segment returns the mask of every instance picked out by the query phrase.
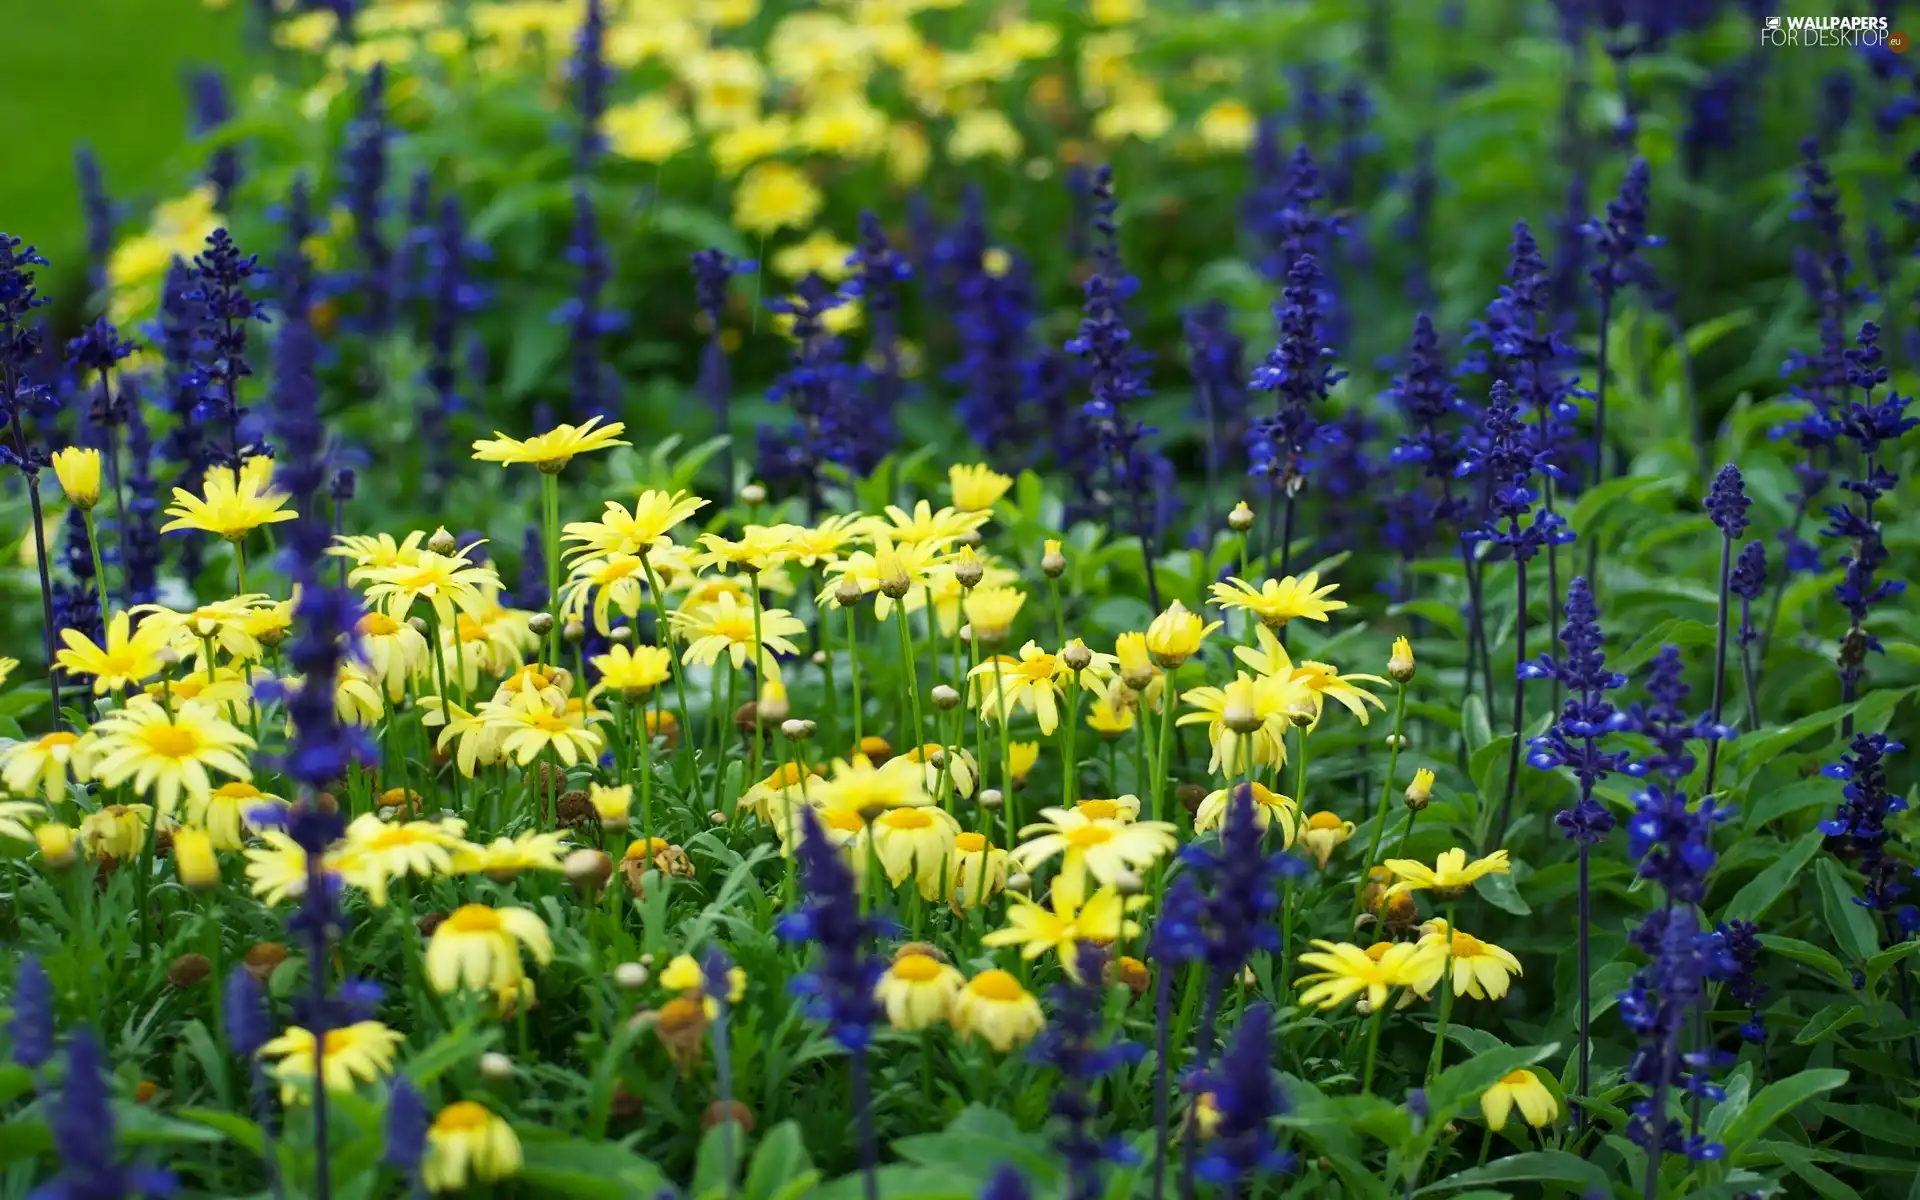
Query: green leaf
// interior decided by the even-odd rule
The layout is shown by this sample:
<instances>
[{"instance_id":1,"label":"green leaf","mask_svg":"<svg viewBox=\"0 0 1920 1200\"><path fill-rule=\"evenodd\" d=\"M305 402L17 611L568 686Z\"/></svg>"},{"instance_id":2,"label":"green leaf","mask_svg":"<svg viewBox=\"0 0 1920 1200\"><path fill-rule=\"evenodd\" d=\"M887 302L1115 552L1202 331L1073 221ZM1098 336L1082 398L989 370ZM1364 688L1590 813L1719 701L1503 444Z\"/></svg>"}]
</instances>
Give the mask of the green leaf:
<instances>
[{"instance_id":1,"label":"green leaf","mask_svg":"<svg viewBox=\"0 0 1920 1200\"><path fill-rule=\"evenodd\" d=\"M1502 911L1519 916L1531 915L1533 910L1520 895L1516 884L1510 874L1482 876L1474 885L1476 892Z\"/></svg>"},{"instance_id":2,"label":"green leaf","mask_svg":"<svg viewBox=\"0 0 1920 1200\"><path fill-rule=\"evenodd\" d=\"M1850 983L1849 973L1842 963L1829 951L1801 940L1774 935L1762 934L1760 940L1763 946L1774 953L1822 972L1837 983L1845 985Z\"/></svg>"},{"instance_id":3,"label":"green leaf","mask_svg":"<svg viewBox=\"0 0 1920 1200\"><path fill-rule=\"evenodd\" d=\"M224 1134L227 1139L257 1156L264 1154L264 1139L262 1131L256 1123L237 1114L199 1107L183 1107L174 1111L181 1120L203 1125Z\"/></svg>"},{"instance_id":4,"label":"green leaf","mask_svg":"<svg viewBox=\"0 0 1920 1200\"><path fill-rule=\"evenodd\" d=\"M1723 912L1723 920L1758 921L1780 898L1790 892L1793 880L1818 851L1825 838L1816 831L1802 837L1736 893Z\"/></svg>"},{"instance_id":5,"label":"green leaf","mask_svg":"<svg viewBox=\"0 0 1920 1200\"><path fill-rule=\"evenodd\" d=\"M1860 1200L1860 1193L1817 1165L1808 1151L1802 1147L1785 1141L1767 1141L1757 1149L1772 1155L1812 1190L1828 1200Z\"/></svg>"},{"instance_id":6,"label":"green leaf","mask_svg":"<svg viewBox=\"0 0 1920 1200\"><path fill-rule=\"evenodd\" d=\"M1849 1025L1864 1018L1864 1012L1858 1003L1850 1001L1828 1005L1809 1018L1795 1034L1793 1040L1798 1045L1811 1045L1835 1034Z\"/></svg>"},{"instance_id":7,"label":"green leaf","mask_svg":"<svg viewBox=\"0 0 1920 1200\"><path fill-rule=\"evenodd\" d=\"M1623 515L1643 511L1638 501L1659 491L1676 492L1680 485L1679 480L1626 477L1612 480L1584 491L1568 519L1571 528L1585 537Z\"/></svg>"},{"instance_id":8,"label":"green leaf","mask_svg":"<svg viewBox=\"0 0 1920 1200\"><path fill-rule=\"evenodd\" d=\"M1476 694L1468 696L1462 704L1461 718L1469 755L1477 755L1493 738L1486 704L1483 698Z\"/></svg>"},{"instance_id":9,"label":"green leaf","mask_svg":"<svg viewBox=\"0 0 1920 1200\"><path fill-rule=\"evenodd\" d=\"M1844 953L1853 961L1865 961L1880 952L1879 936L1872 919L1859 903L1853 889L1844 878L1838 865L1832 858L1822 857L1816 864L1816 877L1820 889L1825 923Z\"/></svg>"},{"instance_id":10,"label":"green leaf","mask_svg":"<svg viewBox=\"0 0 1920 1200\"><path fill-rule=\"evenodd\" d=\"M1820 1068L1801 1072L1770 1084L1755 1095L1744 1113L1729 1128L1725 1142L1728 1160L1736 1160L1744 1149L1795 1108L1819 1095L1843 1086L1850 1076L1848 1071L1834 1068Z\"/></svg>"},{"instance_id":11,"label":"green leaf","mask_svg":"<svg viewBox=\"0 0 1920 1200\"><path fill-rule=\"evenodd\" d=\"M817 1179L798 1124L790 1119L780 1123L766 1133L753 1157L744 1186L745 1200L776 1200L791 1183L809 1177Z\"/></svg>"},{"instance_id":12,"label":"green leaf","mask_svg":"<svg viewBox=\"0 0 1920 1200\"><path fill-rule=\"evenodd\" d=\"M222 1132L201 1124L164 1115L144 1106L128 1103L117 1103L115 1107L115 1121L122 1141L132 1145L163 1146L216 1143L224 1140Z\"/></svg>"},{"instance_id":13,"label":"green leaf","mask_svg":"<svg viewBox=\"0 0 1920 1200\"><path fill-rule=\"evenodd\" d=\"M33 1073L23 1066L14 1063L0 1064L0 1107L5 1105L33 1090L35 1083Z\"/></svg>"},{"instance_id":14,"label":"green leaf","mask_svg":"<svg viewBox=\"0 0 1920 1200\"><path fill-rule=\"evenodd\" d=\"M974 1200L984 1175L959 1174L947 1169L915 1165L893 1164L876 1169L876 1189L881 1200ZM855 1172L829 1183L815 1192L813 1200L862 1200L865 1194L862 1174ZM994 1159L980 1166L983 1173Z\"/></svg>"},{"instance_id":15,"label":"green leaf","mask_svg":"<svg viewBox=\"0 0 1920 1200\"><path fill-rule=\"evenodd\" d=\"M1037 1188L1042 1181L1055 1178L1058 1168L1046 1138L1020 1130L1008 1114L976 1104L968 1106L946 1129L938 1133L915 1135L894 1140L892 1149L900 1157L918 1165L937 1168L955 1175L968 1175L982 1183L995 1165L1004 1161L1022 1169Z\"/></svg>"},{"instance_id":16,"label":"green leaf","mask_svg":"<svg viewBox=\"0 0 1920 1200\"><path fill-rule=\"evenodd\" d=\"M1821 1101L1815 1105L1817 1111L1836 1120L1849 1129L1871 1139L1907 1148L1920 1148L1920 1124L1908 1117L1882 1106L1849 1104Z\"/></svg>"},{"instance_id":17,"label":"green leaf","mask_svg":"<svg viewBox=\"0 0 1920 1200\"><path fill-rule=\"evenodd\" d=\"M1663 647L1670 644L1681 648L1713 646L1718 636L1715 627L1702 621L1685 618L1669 618L1638 639L1616 660L1609 660L1608 669L1630 673L1653 658Z\"/></svg>"},{"instance_id":18,"label":"green leaf","mask_svg":"<svg viewBox=\"0 0 1920 1200\"><path fill-rule=\"evenodd\" d=\"M1746 829L1755 830L1772 821L1809 808L1830 808L1835 804L1836 792L1833 781L1822 778L1801 780L1767 792L1757 799L1749 799L1743 824Z\"/></svg>"},{"instance_id":19,"label":"green leaf","mask_svg":"<svg viewBox=\"0 0 1920 1200\"><path fill-rule=\"evenodd\" d=\"M600 1200L652 1197L672 1186L656 1165L623 1146L605 1142L551 1138L541 1127L515 1126L516 1134L521 1139L524 1160L520 1180L538 1192Z\"/></svg>"},{"instance_id":20,"label":"green leaf","mask_svg":"<svg viewBox=\"0 0 1920 1200\"><path fill-rule=\"evenodd\" d=\"M1605 1195L1609 1186L1606 1174L1596 1165L1565 1151L1549 1150L1521 1153L1505 1157L1484 1166L1470 1168L1420 1188L1415 1196L1441 1195L1463 1188L1487 1184L1525 1182L1548 1182L1565 1184L1582 1194L1595 1190Z\"/></svg>"},{"instance_id":21,"label":"green leaf","mask_svg":"<svg viewBox=\"0 0 1920 1200\"><path fill-rule=\"evenodd\" d=\"M703 1135L697 1151L694 1178L688 1189L689 1196L697 1198L730 1196L739 1177L746 1149L746 1133L737 1122L728 1120L717 1123Z\"/></svg>"}]
</instances>

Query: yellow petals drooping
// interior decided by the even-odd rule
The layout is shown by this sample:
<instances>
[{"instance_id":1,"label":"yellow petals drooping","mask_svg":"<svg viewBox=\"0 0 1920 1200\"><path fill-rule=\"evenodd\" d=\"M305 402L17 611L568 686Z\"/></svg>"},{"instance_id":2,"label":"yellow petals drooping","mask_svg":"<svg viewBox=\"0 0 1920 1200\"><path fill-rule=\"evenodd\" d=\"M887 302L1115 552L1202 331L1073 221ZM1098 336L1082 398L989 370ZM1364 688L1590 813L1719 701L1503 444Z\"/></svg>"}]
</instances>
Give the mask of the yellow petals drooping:
<instances>
[{"instance_id":1,"label":"yellow petals drooping","mask_svg":"<svg viewBox=\"0 0 1920 1200\"><path fill-rule=\"evenodd\" d=\"M1452 984L1455 993L1475 998L1498 1000L1507 995L1510 979L1524 974L1518 959L1505 949L1457 929L1449 931L1446 921L1436 918L1422 926L1420 944L1437 946L1450 955Z\"/></svg>"},{"instance_id":2,"label":"yellow petals drooping","mask_svg":"<svg viewBox=\"0 0 1920 1200\"><path fill-rule=\"evenodd\" d=\"M1000 969L990 969L975 976L953 997L949 1020L956 1032L963 1037L978 1037L998 1052L1004 1053L1031 1040L1046 1024L1044 1014L1036 998L1029 993L1012 974Z\"/></svg>"},{"instance_id":3,"label":"yellow petals drooping","mask_svg":"<svg viewBox=\"0 0 1920 1200\"><path fill-rule=\"evenodd\" d=\"M435 929L427 949L425 963L428 980L436 990L444 994L463 989L489 992L498 997L516 996L524 976L520 955L523 949L541 964L551 961L553 945L545 924L530 910L511 907L498 909L478 904L466 904L454 910Z\"/></svg>"},{"instance_id":4,"label":"yellow petals drooping","mask_svg":"<svg viewBox=\"0 0 1920 1200\"><path fill-rule=\"evenodd\" d=\"M1458 895L1480 878L1493 874L1508 874L1511 869L1506 849L1497 850L1485 857L1468 862L1466 850L1456 848L1441 853L1432 869L1417 860L1389 859L1382 864L1400 881L1390 890L1395 893L1412 890L1430 889L1444 897Z\"/></svg>"},{"instance_id":5,"label":"yellow petals drooping","mask_svg":"<svg viewBox=\"0 0 1920 1200\"><path fill-rule=\"evenodd\" d=\"M1353 822L1344 820L1335 814L1323 811L1311 814L1300 826L1298 839L1313 855L1318 866L1324 869L1334 850L1352 837L1356 826Z\"/></svg>"},{"instance_id":6,"label":"yellow petals drooping","mask_svg":"<svg viewBox=\"0 0 1920 1200\"><path fill-rule=\"evenodd\" d=\"M68 447L55 451L51 456L51 464L63 492L72 504L83 511L89 511L98 503L101 493L101 456L97 449L78 447Z\"/></svg>"},{"instance_id":7,"label":"yellow petals drooping","mask_svg":"<svg viewBox=\"0 0 1920 1200\"><path fill-rule=\"evenodd\" d=\"M392 1073L395 1054L403 1036L379 1022L370 1020L326 1030L317 1057L314 1034L309 1030L295 1025L262 1046L258 1054L264 1059L277 1061L270 1072L281 1085L282 1103L290 1105L306 1101L313 1082L316 1056L320 1061L320 1076L328 1092L350 1092L360 1083L372 1082Z\"/></svg>"},{"instance_id":8,"label":"yellow petals drooping","mask_svg":"<svg viewBox=\"0 0 1920 1200\"><path fill-rule=\"evenodd\" d=\"M883 1006L893 1029L920 1030L946 1020L955 998L965 986L964 977L952 966L928 954L904 952L895 960L876 986L875 995Z\"/></svg>"},{"instance_id":9,"label":"yellow petals drooping","mask_svg":"<svg viewBox=\"0 0 1920 1200\"><path fill-rule=\"evenodd\" d=\"M1295 981L1303 989L1298 1001L1305 1007L1335 1008L1363 994L1373 1009L1379 1012L1392 988L1407 988L1424 995L1438 983L1446 967L1446 953L1440 946L1399 943L1387 947L1377 959L1357 945L1314 940L1315 951L1298 956L1301 964L1319 969Z\"/></svg>"},{"instance_id":10,"label":"yellow petals drooping","mask_svg":"<svg viewBox=\"0 0 1920 1200\"><path fill-rule=\"evenodd\" d=\"M990 466L982 465L955 465L950 467L948 473L950 492L954 507L963 512L977 512L991 509L1013 484L1012 478L994 471Z\"/></svg>"},{"instance_id":11,"label":"yellow petals drooping","mask_svg":"<svg viewBox=\"0 0 1920 1200\"><path fill-rule=\"evenodd\" d=\"M1507 1074L1481 1095L1481 1107L1489 1128L1496 1132L1503 1129L1512 1111L1517 1108L1526 1124L1535 1128L1544 1128L1557 1120L1560 1112L1558 1101L1554 1095L1533 1071L1521 1068Z\"/></svg>"},{"instance_id":12,"label":"yellow petals drooping","mask_svg":"<svg viewBox=\"0 0 1920 1200\"><path fill-rule=\"evenodd\" d=\"M421 1180L430 1192L464 1191L470 1182L485 1184L517 1176L523 1161L521 1147L509 1123L474 1101L458 1101L442 1108L427 1132L427 1153L421 1167Z\"/></svg>"}]
</instances>

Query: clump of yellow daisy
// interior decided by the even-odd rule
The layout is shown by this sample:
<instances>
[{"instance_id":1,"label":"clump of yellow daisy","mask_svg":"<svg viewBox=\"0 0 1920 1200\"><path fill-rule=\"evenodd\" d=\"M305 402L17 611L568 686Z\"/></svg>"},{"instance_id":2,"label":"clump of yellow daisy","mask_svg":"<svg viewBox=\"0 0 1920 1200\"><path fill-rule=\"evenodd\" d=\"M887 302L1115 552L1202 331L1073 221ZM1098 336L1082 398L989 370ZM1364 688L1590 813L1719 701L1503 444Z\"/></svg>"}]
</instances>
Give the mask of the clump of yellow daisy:
<instances>
[{"instance_id":1,"label":"clump of yellow daisy","mask_svg":"<svg viewBox=\"0 0 1920 1200\"><path fill-rule=\"evenodd\" d=\"M194 804L205 804L213 788L211 771L243 781L252 777L246 755L255 741L205 705L184 704L171 713L143 695L130 700L127 707L108 714L95 725L98 742L94 773L107 788L129 784L135 793L151 797L161 818L170 816L184 794Z\"/></svg>"},{"instance_id":2,"label":"clump of yellow daisy","mask_svg":"<svg viewBox=\"0 0 1920 1200\"><path fill-rule=\"evenodd\" d=\"M1469 862L1466 850L1455 848L1439 854L1434 867L1430 868L1418 860L1388 859L1382 863L1399 881L1391 888L1391 893L1429 889L1444 898L1457 897L1480 878L1495 874L1508 874L1511 868L1506 849L1497 850L1486 856Z\"/></svg>"},{"instance_id":3,"label":"clump of yellow daisy","mask_svg":"<svg viewBox=\"0 0 1920 1200\"><path fill-rule=\"evenodd\" d=\"M160 671L167 664L169 629L161 622L143 623L138 630L133 629L129 613L115 613L107 627L104 646L97 646L85 635L73 629L62 629L60 635L65 647L55 655L59 666L70 675L92 675L96 696L136 684Z\"/></svg>"},{"instance_id":4,"label":"clump of yellow daisy","mask_svg":"<svg viewBox=\"0 0 1920 1200\"><path fill-rule=\"evenodd\" d=\"M1300 977L1295 984L1302 988L1299 1000L1302 1006L1333 1009L1362 994L1376 1013L1386 1002L1390 989L1404 987L1422 995L1432 990L1446 968L1446 951L1439 946L1398 943L1387 947L1377 959L1355 944L1313 940L1314 951L1298 956L1301 964L1319 969Z\"/></svg>"}]
</instances>

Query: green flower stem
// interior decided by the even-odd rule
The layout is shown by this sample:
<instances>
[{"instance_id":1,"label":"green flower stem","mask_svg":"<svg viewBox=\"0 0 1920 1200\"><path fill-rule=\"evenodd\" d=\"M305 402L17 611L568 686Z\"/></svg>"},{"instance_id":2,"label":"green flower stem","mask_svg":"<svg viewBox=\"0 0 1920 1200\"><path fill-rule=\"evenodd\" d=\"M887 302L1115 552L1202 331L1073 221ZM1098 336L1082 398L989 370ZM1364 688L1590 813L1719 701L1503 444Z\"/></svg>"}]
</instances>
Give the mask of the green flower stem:
<instances>
[{"instance_id":1,"label":"green flower stem","mask_svg":"<svg viewBox=\"0 0 1920 1200\"><path fill-rule=\"evenodd\" d=\"M442 713L450 719L447 707L449 702L443 650L439 634L441 626L438 610L429 605L427 635L432 654ZM460 774L456 763L451 773L455 800L454 808L470 819L477 819L478 813L466 813ZM425 742L423 768L427 781L431 782L435 775L433 767L433 737L422 727Z\"/></svg>"},{"instance_id":2,"label":"green flower stem","mask_svg":"<svg viewBox=\"0 0 1920 1200\"><path fill-rule=\"evenodd\" d=\"M222 1002L224 979L222 945L222 931L215 900L216 892L205 896L201 917L202 933L206 943L206 953L210 966L208 994L209 1025L225 1060L228 1044Z\"/></svg>"},{"instance_id":3,"label":"green flower stem","mask_svg":"<svg viewBox=\"0 0 1920 1200\"><path fill-rule=\"evenodd\" d=\"M1169 814L1164 810L1170 766L1174 692L1169 670L1163 691L1159 725L1156 737L1155 760L1150 790L1154 820L1167 820Z\"/></svg>"},{"instance_id":4,"label":"green flower stem","mask_svg":"<svg viewBox=\"0 0 1920 1200\"><path fill-rule=\"evenodd\" d=\"M758 705L765 683L764 645L762 637L762 617L763 609L760 593L760 579L758 573L750 573L750 589L753 617L753 648L755 722L750 738L750 769L748 778L750 786L761 778L761 726Z\"/></svg>"},{"instance_id":5,"label":"green flower stem","mask_svg":"<svg viewBox=\"0 0 1920 1200\"><path fill-rule=\"evenodd\" d=\"M715 742L716 752L715 775L712 810L723 812L727 753L726 748L731 737L732 716L737 706L737 670L726 669L726 705L719 715L717 735ZM717 669L730 664L730 660L724 655L714 663Z\"/></svg>"},{"instance_id":6,"label":"green flower stem","mask_svg":"<svg viewBox=\"0 0 1920 1200\"><path fill-rule=\"evenodd\" d=\"M901 651L905 666L905 682L913 724L910 742L913 747L923 744L924 728L917 682L917 670L907 610L903 604L898 604L899 636ZM898 748L902 753L910 747L904 745Z\"/></svg>"},{"instance_id":7,"label":"green flower stem","mask_svg":"<svg viewBox=\"0 0 1920 1200\"><path fill-rule=\"evenodd\" d=\"M1063 764L1063 808L1072 809L1076 799L1077 783L1076 729L1079 719L1080 688L1077 671L1069 674L1067 686L1067 709L1063 732L1065 760Z\"/></svg>"},{"instance_id":8,"label":"green flower stem","mask_svg":"<svg viewBox=\"0 0 1920 1200\"><path fill-rule=\"evenodd\" d=\"M1006 844L1010 849L1014 844L1015 810L1014 797L1015 789L1011 769L1011 751L1012 739L1008 707L1005 701L1002 666L997 653L992 660L993 669L995 710L998 715L1001 730L1003 802L1007 836Z\"/></svg>"},{"instance_id":9,"label":"green flower stem","mask_svg":"<svg viewBox=\"0 0 1920 1200\"><path fill-rule=\"evenodd\" d=\"M642 553L641 560L654 610L656 623L655 640L657 646L670 649L674 640L664 601L663 591L648 554ZM688 752L688 759L692 757L692 731L690 721L690 707L687 700L683 671L676 669L671 672L674 679L678 704L679 735Z\"/></svg>"},{"instance_id":10,"label":"green flower stem","mask_svg":"<svg viewBox=\"0 0 1920 1200\"><path fill-rule=\"evenodd\" d=\"M642 836L650 839L653 835L652 801L653 783L653 773L651 761L651 736L645 729L644 715L637 719L632 736L639 747L639 758L642 806L641 813L641 828ZM633 716L629 705L629 717Z\"/></svg>"},{"instance_id":11,"label":"green flower stem","mask_svg":"<svg viewBox=\"0 0 1920 1200\"><path fill-rule=\"evenodd\" d=\"M1369 1018L1369 1032L1361 1092L1365 1094L1370 1094L1377 1054L1381 1028L1386 1007L1384 1003L1375 1007Z\"/></svg>"},{"instance_id":12,"label":"green flower stem","mask_svg":"<svg viewBox=\"0 0 1920 1200\"><path fill-rule=\"evenodd\" d=\"M823 680L826 692L826 721L829 746L842 745L840 733L840 707L833 666L833 654L825 626L827 619L825 613L820 612L818 625L819 629L818 646L822 655Z\"/></svg>"},{"instance_id":13,"label":"green flower stem","mask_svg":"<svg viewBox=\"0 0 1920 1200\"><path fill-rule=\"evenodd\" d=\"M1067 641L1066 625L1064 618L1064 603L1057 575L1049 578L1049 586L1053 602L1057 636L1060 645L1064 647Z\"/></svg>"},{"instance_id":14,"label":"green flower stem","mask_svg":"<svg viewBox=\"0 0 1920 1200\"><path fill-rule=\"evenodd\" d=\"M88 538L101 615L103 631L110 623L111 611L95 522L90 508L83 512ZM120 527L125 530L124 520Z\"/></svg>"},{"instance_id":15,"label":"green flower stem","mask_svg":"<svg viewBox=\"0 0 1920 1200\"><path fill-rule=\"evenodd\" d=\"M558 480L557 474L542 472L543 512L546 540L546 562L549 597L549 613L554 622L548 633L548 663L556 668L560 665L559 652L559 638L562 624L559 573L560 562Z\"/></svg>"},{"instance_id":16,"label":"green flower stem","mask_svg":"<svg viewBox=\"0 0 1920 1200\"><path fill-rule=\"evenodd\" d=\"M1456 902L1450 900L1447 905L1446 920L1446 952L1444 972L1441 981L1442 993L1435 1039L1426 1074L1426 1082L1430 1085L1439 1072L1444 1055L1444 1046L1454 1000L1453 975L1453 943L1455 935Z\"/></svg>"},{"instance_id":17,"label":"green flower stem","mask_svg":"<svg viewBox=\"0 0 1920 1200\"><path fill-rule=\"evenodd\" d=\"M1355 887L1354 898L1350 916L1357 916L1361 910L1364 891L1381 842L1387 820L1389 802L1395 780L1395 773L1400 746L1407 691L1406 684L1398 687L1392 736L1390 740L1389 760L1383 782L1371 839Z\"/></svg>"},{"instance_id":18,"label":"green flower stem","mask_svg":"<svg viewBox=\"0 0 1920 1200\"><path fill-rule=\"evenodd\" d=\"M845 606L852 709L853 713L853 745L857 749L864 738L863 729L863 704L861 692L857 634L857 606Z\"/></svg>"}]
</instances>

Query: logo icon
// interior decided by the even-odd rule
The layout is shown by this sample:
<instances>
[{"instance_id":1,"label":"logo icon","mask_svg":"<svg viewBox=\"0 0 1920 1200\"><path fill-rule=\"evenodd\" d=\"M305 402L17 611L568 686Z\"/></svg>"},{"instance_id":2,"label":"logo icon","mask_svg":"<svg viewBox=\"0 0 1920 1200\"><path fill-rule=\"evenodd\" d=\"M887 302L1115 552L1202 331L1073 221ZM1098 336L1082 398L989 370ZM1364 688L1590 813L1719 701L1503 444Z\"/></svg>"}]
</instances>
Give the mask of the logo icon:
<instances>
[{"instance_id":1,"label":"logo icon","mask_svg":"<svg viewBox=\"0 0 1920 1200\"><path fill-rule=\"evenodd\" d=\"M1911 43L1908 34L1902 31L1894 31L1887 37L1887 46L1894 54L1905 54L1909 48Z\"/></svg>"},{"instance_id":2,"label":"logo icon","mask_svg":"<svg viewBox=\"0 0 1920 1200\"><path fill-rule=\"evenodd\" d=\"M1778 16L1771 16L1766 18L1765 23L1765 29L1769 31L1775 31L1780 29L1781 25L1781 18Z\"/></svg>"}]
</instances>

